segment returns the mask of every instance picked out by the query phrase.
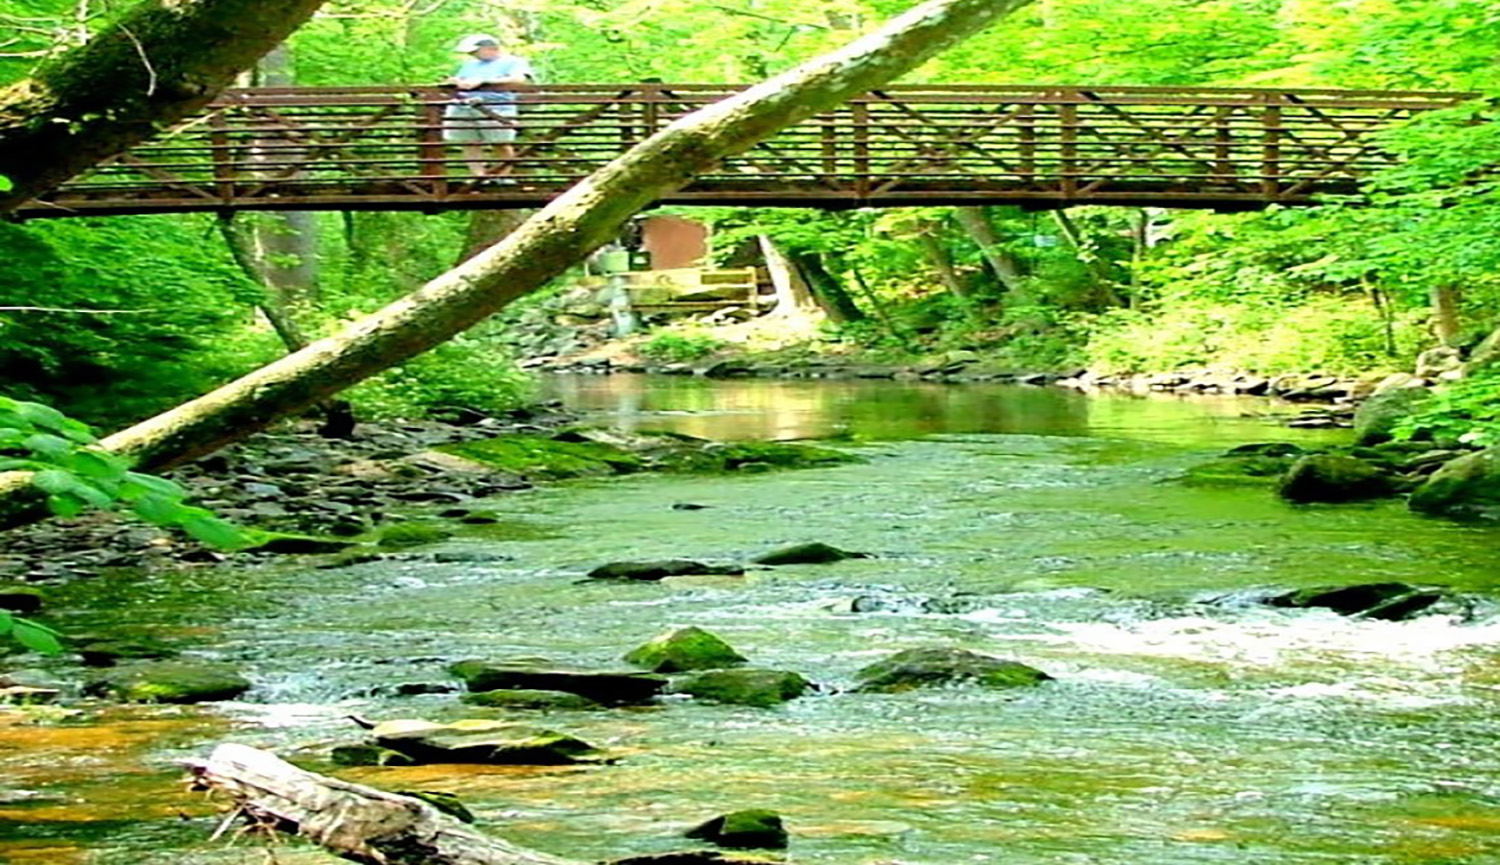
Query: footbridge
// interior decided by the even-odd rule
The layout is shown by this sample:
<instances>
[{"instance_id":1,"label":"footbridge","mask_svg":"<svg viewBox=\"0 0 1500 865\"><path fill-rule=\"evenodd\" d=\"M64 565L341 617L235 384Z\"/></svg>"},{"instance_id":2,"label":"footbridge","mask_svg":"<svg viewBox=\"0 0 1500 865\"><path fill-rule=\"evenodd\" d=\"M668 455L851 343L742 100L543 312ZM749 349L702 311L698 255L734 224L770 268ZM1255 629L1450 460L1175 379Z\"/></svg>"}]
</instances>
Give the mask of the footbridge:
<instances>
[{"instance_id":1,"label":"footbridge","mask_svg":"<svg viewBox=\"0 0 1500 865\"><path fill-rule=\"evenodd\" d=\"M1362 178L1397 161L1378 144L1377 133L1421 113L1456 105L1466 93L1192 88L910 85L875 90L777 134L662 200L672 204L824 207L1008 204L1040 209L1093 204L1241 210L1315 203L1329 196L1356 194ZM204 112L21 208L21 218L184 212L375 209L425 211L537 207L678 117L739 90L736 86L652 84L517 86L519 135L502 179L476 177L457 147L443 142L444 112L455 94L442 87L327 87L228 90Z\"/></svg>"}]
</instances>

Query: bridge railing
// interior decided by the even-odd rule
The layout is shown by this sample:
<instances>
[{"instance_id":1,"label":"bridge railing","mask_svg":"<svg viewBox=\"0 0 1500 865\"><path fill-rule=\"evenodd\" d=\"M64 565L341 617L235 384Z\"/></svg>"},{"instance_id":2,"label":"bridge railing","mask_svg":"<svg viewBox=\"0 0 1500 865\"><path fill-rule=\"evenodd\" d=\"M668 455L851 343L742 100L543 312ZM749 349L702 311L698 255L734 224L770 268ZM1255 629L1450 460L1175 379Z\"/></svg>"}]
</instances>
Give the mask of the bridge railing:
<instances>
[{"instance_id":1,"label":"bridge railing","mask_svg":"<svg viewBox=\"0 0 1500 865\"><path fill-rule=\"evenodd\" d=\"M1377 133L1422 112L1453 105L1465 96L1446 93L1306 90L1111 88L910 85L877 90L779 133L700 178L669 200L680 202L828 206L928 203L1128 203L1231 208L1306 203L1321 195L1355 192L1360 178L1395 161L1376 141ZM733 86L651 84L517 86L519 136L505 184L481 184L457 148L444 141L444 113L454 94L442 87L269 88L229 90L205 112L30 205L23 215L228 209L393 208L438 210L456 207L524 206L543 202L677 118L739 90Z\"/></svg>"}]
</instances>

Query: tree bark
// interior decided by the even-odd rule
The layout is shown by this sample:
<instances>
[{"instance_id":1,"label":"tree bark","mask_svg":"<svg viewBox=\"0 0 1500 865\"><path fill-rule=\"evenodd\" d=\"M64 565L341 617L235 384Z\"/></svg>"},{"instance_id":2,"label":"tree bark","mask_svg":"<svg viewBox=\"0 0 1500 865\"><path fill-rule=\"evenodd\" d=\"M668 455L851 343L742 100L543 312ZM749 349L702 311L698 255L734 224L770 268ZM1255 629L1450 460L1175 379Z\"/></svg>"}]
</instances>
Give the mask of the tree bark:
<instances>
[{"instance_id":1,"label":"tree bark","mask_svg":"<svg viewBox=\"0 0 1500 865\"><path fill-rule=\"evenodd\" d=\"M780 316L807 316L820 309L807 283L792 261L768 235L758 235L757 239L777 298L772 314Z\"/></svg>"},{"instance_id":2,"label":"tree bark","mask_svg":"<svg viewBox=\"0 0 1500 865\"><path fill-rule=\"evenodd\" d=\"M821 253L812 251L790 252L788 257L811 291L814 299L830 320L840 324L864 320L866 316L840 282L837 276L828 269Z\"/></svg>"},{"instance_id":3,"label":"tree bark","mask_svg":"<svg viewBox=\"0 0 1500 865\"><path fill-rule=\"evenodd\" d=\"M318 9L325 0L145 0L87 43L41 65L32 76L0 91L0 174L12 180L13 189L0 195L0 214L6 211L155 135L204 106L237 75L286 38Z\"/></svg>"},{"instance_id":4,"label":"tree bark","mask_svg":"<svg viewBox=\"0 0 1500 865\"><path fill-rule=\"evenodd\" d=\"M1016 259L1002 248L998 237L983 208L975 206L960 206L953 209L956 220L979 248L982 256L1006 292L1015 290L1019 287L1022 276L1021 268Z\"/></svg>"},{"instance_id":5,"label":"tree bark","mask_svg":"<svg viewBox=\"0 0 1500 865\"><path fill-rule=\"evenodd\" d=\"M470 216L466 230L464 245L454 266L460 265L502 240L524 223L536 211L528 210L476 210Z\"/></svg>"},{"instance_id":6,"label":"tree bark","mask_svg":"<svg viewBox=\"0 0 1500 865\"><path fill-rule=\"evenodd\" d=\"M1121 301L1109 276L1107 266L1090 247L1076 224L1067 214L1065 208L1051 211L1055 223L1064 239L1080 262L1084 264L1093 277L1096 288L1106 306L1122 306Z\"/></svg>"},{"instance_id":7,"label":"tree bark","mask_svg":"<svg viewBox=\"0 0 1500 865\"><path fill-rule=\"evenodd\" d=\"M208 394L102 440L104 449L135 456L143 469L160 469L208 453L448 340L537 287L618 234L630 216L730 155L743 151L782 128L823 112L912 68L1030 0L932 0L893 19L887 26L840 49L679 119L565 192L504 240L408 296L322 340Z\"/></svg>"},{"instance_id":8,"label":"tree bark","mask_svg":"<svg viewBox=\"0 0 1500 865\"><path fill-rule=\"evenodd\" d=\"M1432 311L1432 319L1434 334L1442 345L1451 347L1458 345L1462 337L1461 314L1461 291L1451 283L1432 286L1429 295Z\"/></svg>"},{"instance_id":9,"label":"tree bark","mask_svg":"<svg viewBox=\"0 0 1500 865\"><path fill-rule=\"evenodd\" d=\"M950 252L937 234L934 226L929 226L927 230L920 231L918 240L943 285L954 295L962 299L967 299L970 293L963 280L954 268Z\"/></svg>"},{"instance_id":10,"label":"tree bark","mask_svg":"<svg viewBox=\"0 0 1500 865\"><path fill-rule=\"evenodd\" d=\"M253 221L253 248L263 284L288 314L304 313L319 306L319 236L317 214L307 211L271 211L256 215ZM295 84L294 62L290 49L284 42L265 55L255 66L253 85L259 87L283 87ZM287 157L273 150L268 152L273 162ZM252 161L263 152L252 149Z\"/></svg>"},{"instance_id":11,"label":"tree bark","mask_svg":"<svg viewBox=\"0 0 1500 865\"><path fill-rule=\"evenodd\" d=\"M246 817L262 825L306 837L347 860L368 865L584 865L578 862L523 848L479 833L421 800L308 772L263 751L235 743L218 746L207 760L190 766L198 788L227 793Z\"/></svg>"},{"instance_id":12,"label":"tree bark","mask_svg":"<svg viewBox=\"0 0 1500 865\"><path fill-rule=\"evenodd\" d=\"M306 347L308 341L283 297L274 287L262 269L261 262L255 254L253 240L232 212L220 215L217 221L220 234L233 259L245 275L261 287L264 295L257 307L265 317L289 352L294 352Z\"/></svg>"}]
</instances>

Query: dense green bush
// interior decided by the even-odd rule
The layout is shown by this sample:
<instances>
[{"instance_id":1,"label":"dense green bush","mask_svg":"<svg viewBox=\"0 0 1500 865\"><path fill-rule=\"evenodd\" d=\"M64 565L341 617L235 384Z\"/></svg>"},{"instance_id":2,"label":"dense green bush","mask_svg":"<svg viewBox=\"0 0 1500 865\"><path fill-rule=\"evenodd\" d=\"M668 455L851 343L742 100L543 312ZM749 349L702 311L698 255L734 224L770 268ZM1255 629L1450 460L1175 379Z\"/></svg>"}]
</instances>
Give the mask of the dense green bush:
<instances>
[{"instance_id":1,"label":"dense green bush","mask_svg":"<svg viewBox=\"0 0 1500 865\"><path fill-rule=\"evenodd\" d=\"M723 341L706 334L674 331L660 334L641 344L638 350L641 355L658 362L685 363L705 357L724 347Z\"/></svg>"},{"instance_id":2,"label":"dense green bush","mask_svg":"<svg viewBox=\"0 0 1500 865\"><path fill-rule=\"evenodd\" d=\"M509 355L486 340L461 336L350 389L346 394L361 419L444 417L466 410L488 413L500 412L522 405L533 397L533 379L516 367Z\"/></svg>"},{"instance_id":3,"label":"dense green bush","mask_svg":"<svg viewBox=\"0 0 1500 865\"><path fill-rule=\"evenodd\" d=\"M1490 369L1467 379L1445 385L1435 392L1433 398L1423 403L1418 411L1396 423L1394 434L1398 440L1432 440L1440 442L1454 442L1484 447L1500 446L1500 370Z\"/></svg>"}]
</instances>

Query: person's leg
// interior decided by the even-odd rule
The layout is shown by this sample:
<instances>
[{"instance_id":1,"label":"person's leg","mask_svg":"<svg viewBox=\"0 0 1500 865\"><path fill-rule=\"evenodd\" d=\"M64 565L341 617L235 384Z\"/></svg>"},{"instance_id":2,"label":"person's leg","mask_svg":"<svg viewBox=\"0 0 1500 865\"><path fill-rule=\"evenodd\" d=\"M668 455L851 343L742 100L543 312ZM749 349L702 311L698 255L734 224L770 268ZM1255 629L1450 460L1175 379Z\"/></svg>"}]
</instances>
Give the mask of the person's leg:
<instances>
[{"instance_id":1,"label":"person's leg","mask_svg":"<svg viewBox=\"0 0 1500 865\"><path fill-rule=\"evenodd\" d=\"M485 145L478 143L470 143L463 146L463 157L475 180L481 180L489 174L488 158Z\"/></svg>"}]
</instances>

